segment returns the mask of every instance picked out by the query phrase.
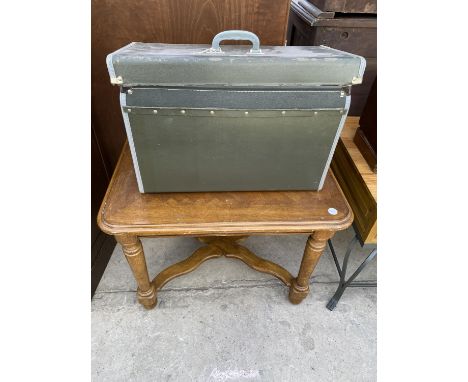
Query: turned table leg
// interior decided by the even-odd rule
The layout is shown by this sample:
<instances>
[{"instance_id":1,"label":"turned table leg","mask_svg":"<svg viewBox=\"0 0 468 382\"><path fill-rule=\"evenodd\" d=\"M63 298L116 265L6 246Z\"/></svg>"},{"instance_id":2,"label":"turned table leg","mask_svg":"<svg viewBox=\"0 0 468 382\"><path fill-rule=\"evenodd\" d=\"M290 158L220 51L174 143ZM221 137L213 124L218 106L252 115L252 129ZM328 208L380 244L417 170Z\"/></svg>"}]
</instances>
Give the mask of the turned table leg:
<instances>
[{"instance_id":1,"label":"turned table leg","mask_svg":"<svg viewBox=\"0 0 468 382\"><path fill-rule=\"evenodd\" d=\"M142 245L140 239L134 235L116 235L115 238L121 245L125 256L136 280L138 285L137 294L138 300L145 308L150 309L154 307L157 302L155 286L150 282L145 258Z\"/></svg>"},{"instance_id":2,"label":"turned table leg","mask_svg":"<svg viewBox=\"0 0 468 382\"><path fill-rule=\"evenodd\" d=\"M292 282L289 293L289 300L294 304L298 304L309 294L309 280L312 273L320 258L328 240L334 235L334 231L315 231L308 239L305 248L304 253L298 275Z\"/></svg>"}]
</instances>

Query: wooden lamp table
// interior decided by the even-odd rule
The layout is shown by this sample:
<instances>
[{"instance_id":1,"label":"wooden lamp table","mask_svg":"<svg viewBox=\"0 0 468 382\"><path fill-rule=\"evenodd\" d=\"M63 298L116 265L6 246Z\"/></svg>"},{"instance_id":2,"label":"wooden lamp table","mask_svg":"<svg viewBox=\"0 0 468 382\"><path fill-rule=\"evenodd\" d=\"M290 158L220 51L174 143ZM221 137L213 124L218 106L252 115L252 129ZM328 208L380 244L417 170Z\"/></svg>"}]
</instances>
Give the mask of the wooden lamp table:
<instances>
[{"instance_id":1,"label":"wooden lamp table","mask_svg":"<svg viewBox=\"0 0 468 382\"><path fill-rule=\"evenodd\" d=\"M294 305L299 303L309 294L309 279L329 239L338 231L348 228L353 220L353 213L333 175L330 170L322 191L252 192L175 193L141 194L138 190L128 145L127 143L122 152L98 215L98 225L106 233L114 236L121 246L138 285L137 298L145 308L152 309L157 304L157 291L174 278L193 271L206 260L223 256L239 259L255 270L273 275L282 281L289 289L289 299ZM250 235L285 234L294 234L309 233L298 275L294 277L285 269L277 264L257 256L237 241ZM204 245L186 259L163 270L152 281L149 276L140 237L165 237L186 236L197 237Z\"/></svg>"},{"instance_id":2,"label":"wooden lamp table","mask_svg":"<svg viewBox=\"0 0 468 382\"><path fill-rule=\"evenodd\" d=\"M377 286L376 282L357 282L353 281L360 273L377 255L377 251L375 247L352 275L346 281L347 264L356 242L360 243L361 247L368 244L377 244L377 175L369 165L354 141L354 137L359 126L359 117L348 117L346 121L339 141L335 151L331 167L353 211L355 218L353 224L356 234L349 244L344 256L343 265L339 264L331 239L329 241L329 245L340 279L338 289L327 305L328 310L333 310L336 306L347 287L356 286L356 287Z\"/></svg>"}]
</instances>

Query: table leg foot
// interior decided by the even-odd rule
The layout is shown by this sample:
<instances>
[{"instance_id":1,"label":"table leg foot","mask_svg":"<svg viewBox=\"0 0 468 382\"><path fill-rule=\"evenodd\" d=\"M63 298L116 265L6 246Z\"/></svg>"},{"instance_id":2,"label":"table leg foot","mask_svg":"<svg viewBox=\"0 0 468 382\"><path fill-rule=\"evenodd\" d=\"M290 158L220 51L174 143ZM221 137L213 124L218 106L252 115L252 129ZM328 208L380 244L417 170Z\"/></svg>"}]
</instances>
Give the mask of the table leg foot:
<instances>
[{"instance_id":1,"label":"table leg foot","mask_svg":"<svg viewBox=\"0 0 468 382\"><path fill-rule=\"evenodd\" d=\"M146 309L151 309L155 307L157 303L157 293L156 289L153 284L151 287L148 291L143 292L138 287L137 294L138 302L143 305Z\"/></svg>"},{"instance_id":2,"label":"table leg foot","mask_svg":"<svg viewBox=\"0 0 468 382\"><path fill-rule=\"evenodd\" d=\"M145 258L142 245L140 239L134 235L125 235L115 235L116 239L121 245L125 256L135 278L138 284L137 295L138 300L145 308L150 309L154 308L157 302L156 295L157 291L153 283L150 282Z\"/></svg>"},{"instance_id":3,"label":"table leg foot","mask_svg":"<svg viewBox=\"0 0 468 382\"><path fill-rule=\"evenodd\" d=\"M291 284L289 291L289 299L292 304L298 304L302 302L308 294L309 292L309 286L307 285L306 287L302 287L298 285L295 279L294 279Z\"/></svg>"},{"instance_id":4,"label":"table leg foot","mask_svg":"<svg viewBox=\"0 0 468 382\"><path fill-rule=\"evenodd\" d=\"M309 283L310 277L321 256L326 245L327 240L333 236L334 232L330 231L315 231L308 239L305 248L298 275L292 282L289 293L289 299L291 303L298 304L309 294Z\"/></svg>"}]
</instances>

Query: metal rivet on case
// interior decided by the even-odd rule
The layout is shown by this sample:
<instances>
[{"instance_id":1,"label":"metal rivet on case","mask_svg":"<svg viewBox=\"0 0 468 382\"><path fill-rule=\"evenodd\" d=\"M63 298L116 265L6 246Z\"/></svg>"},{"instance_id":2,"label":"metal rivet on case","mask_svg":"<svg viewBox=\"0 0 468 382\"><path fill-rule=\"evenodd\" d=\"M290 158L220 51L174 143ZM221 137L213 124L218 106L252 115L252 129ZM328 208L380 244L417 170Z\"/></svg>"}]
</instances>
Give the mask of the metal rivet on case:
<instances>
[{"instance_id":1,"label":"metal rivet on case","mask_svg":"<svg viewBox=\"0 0 468 382\"><path fill-rule=\"evenodd\" d=\"M211 115L214 115L215 113L212 109L210 112Z\"/></svg>"},{"instance_id":2,"label":"metal rivet on case","mask_svg":"<svg viewBox=\"0 0 468 382\"><path fill-rule=\"evenodd\" d=\"M342 108L340 111L340 114L344 114L342 113L344 112Z\"/></svg>"},{"instance_id":3,"label":"metal rivet on case","mask_svg":"<svg viewBox=\"0 0 468 382\"><path fill-rule=\"evenodd\" d=\"M133 93L132 89L130 89L126 92L129 94L133 94Z\"/></svg>"},{"instance_id":4,"label":"metal rivet on case","mask_svg":"<svg viewBox=\"0 0 468 382\"><path fill-rule=\"evenodd\" d=\"M345 96L345 92L343 91L341 91L340 96L343 97Z\"/></svg>"},{"instance_id":5,"label":"metal rivet on case","mask_svg":"<svg viewBox=\"0 0 468 382\"><path fill-rule=\"evenodd\" d=\"M156 114L158 113L158 110L153 110L153 113Z\"/></svg>"},{"instance_id":6,"label":"metal rivet on case","mask_svg":"<svg viewBox=\"0 0 468 382\"><path fill-rule=\"evenodd\" d=\"M247 111L246 110L244 114L247 115L250 113Z\"/></svg>"},{"instance_id":7,"label":"metal rivet on case","mask_svg":"<svg viewBox=\"0 0 468 382\"><path fill-rule=\"evenodd\" d=\"M329 208L328 211L329 214L332 215L337 215L338 211L334 208Z\"/></svg>"},{"instance_id":8,"label":"metal rivet on case","mask_svg":"<svg viewBox=\"0 0 468 382\"><path fill-rule=\"evenodd\" d=\"M180 114L184 114L187 112L184 110L179 111L182 113Z\"/></svg>"},{"instance_id":9,"label":"metal rivet on case","mask_svg":"<svg viewBox=\"0 0 468 382\"><path fill-rule=\"evenodd\" d=\"M314 113L315 116L319 114L318 113L316 110Z\"/></svg>"},{"instance_id":10,"label":"metal rivet on case","mask_svg":"<svg viewBox=\"0 0 468 382\"><path fill-rule=\"evenodd\" d=\"M283 111L281 112L283 116L284 115L286 114L286 111Z\"/></svg>"},{"instance_id":11,"label":"metal rivet on case","mask_svg":"<svg viewBox=\"0 0 468 382\"><path fill-rule=\"evenodd\" d=\"M133 110L130 109L128 109L127 112L129 113Z\"/></svg>"}]
</instances>

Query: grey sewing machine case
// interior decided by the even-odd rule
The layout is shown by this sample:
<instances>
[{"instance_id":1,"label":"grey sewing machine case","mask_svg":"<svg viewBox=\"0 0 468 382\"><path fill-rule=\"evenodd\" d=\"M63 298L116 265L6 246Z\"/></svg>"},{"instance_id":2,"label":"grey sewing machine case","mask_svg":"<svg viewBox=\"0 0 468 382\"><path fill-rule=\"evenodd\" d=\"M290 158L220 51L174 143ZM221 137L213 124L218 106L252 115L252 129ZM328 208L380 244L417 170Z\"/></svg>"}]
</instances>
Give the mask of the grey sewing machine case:
<instances>
[{"instance_id":1,"label":"grey sewing machine case","mask_svg":"<svg viewBox=\"0 0 468 382\"><path fill-rule=\"evenodd\" d=\"M248 31L226 31L215 36L212 45L184 45L149 43L132 43L109 55L107 61L111 82L120 86L120 99L122 113L140 192L254 191L275 190L321 190L351 102L350 89L352 85L361 83L365 66L365 58L323 46L260 46L259 37ZM249 40L253 45L219 45L222 40Z\"/></svg>"}]
</instances>

